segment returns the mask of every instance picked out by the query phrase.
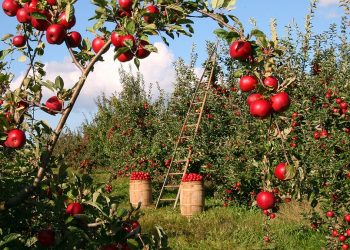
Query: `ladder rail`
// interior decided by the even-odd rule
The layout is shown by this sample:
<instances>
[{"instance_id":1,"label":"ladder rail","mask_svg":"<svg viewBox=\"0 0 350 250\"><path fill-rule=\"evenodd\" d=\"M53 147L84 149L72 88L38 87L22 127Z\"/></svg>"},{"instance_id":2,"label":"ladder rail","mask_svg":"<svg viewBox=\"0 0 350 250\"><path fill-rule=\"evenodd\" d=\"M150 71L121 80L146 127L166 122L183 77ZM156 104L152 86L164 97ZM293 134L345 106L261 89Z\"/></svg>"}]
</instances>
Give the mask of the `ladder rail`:
<instances>
[{"instance_id":1,"label":"ladder rail","mask_svg":"<svg viewBox=\"0 0 350 250\"><path fill-rule=\"evenodd\" d=\"M204 96L203 101L199 115L196 126L195 131L193 135L192 140L195 141L200 124L202 118L205 105L206 101L208 97L208 90L210 89L210 85L213 79L214 73L214 67L216 63L216 54L215 57L211 72L207 83L205 95ZM184 170L183 176L186 174L189 163L189 159L191 158L193 150L191 149L190 148L188 156L188 160L185 165ZM176 208L180 195L180 189L179 187L174 205L174 209Z\"/></svg>"},{"instance_id":2,"label":"ladder rail","mask_svg":"<svg viewBox=\"0 0 350 250\"><path fill-rule=\"evenodd\" d=\"M212 66L209 78L205 87L204 95L201 105L199 115L197 118L197 121L195 125L195 129L192 135L192 140L193 142L198 131L208 94L214 73L214 65L216 64L217 50L217 43L211 52L209 59L206 63L202 74L200 79L197 83L185 118L178 137L176 141L173 153L171 159L170 164L166 173L162 187L156 203L156 209L162 199L163 193L166 187L171 170L174 164L174 161L176 157L176 154L181 143L181 138L183 137L184 133L187 128L187 124L195 103L199 101L196 100L197 94L201 88L204 78L206 74L205 73L209 70L209 66ZM188 151L187 158L185 165L183 168L182 178L186 174L189 164L190 159L192 155L192 147L189 147ZM180 191L180 187L179 187L175 201L174 207L175 209L179 199ZM209 64L213 61L213 65ZM210 59L214 58L214 60Z\"/></svg>"}]
</instances>

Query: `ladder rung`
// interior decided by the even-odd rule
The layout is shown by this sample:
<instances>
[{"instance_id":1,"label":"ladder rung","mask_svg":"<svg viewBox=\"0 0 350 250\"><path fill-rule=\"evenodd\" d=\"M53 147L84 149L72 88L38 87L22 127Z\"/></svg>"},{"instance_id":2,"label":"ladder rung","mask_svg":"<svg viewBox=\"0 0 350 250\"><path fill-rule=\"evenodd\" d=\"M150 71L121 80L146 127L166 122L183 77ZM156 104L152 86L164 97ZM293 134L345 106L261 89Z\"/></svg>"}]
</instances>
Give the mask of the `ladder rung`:
<instances>
[{"instance_id":1,"label":"ladder rung","mask_svg":"<svg viewBox=\"0 0 350 250\"><path fill-rule=\"evenodd\" d=\"M187 159L180 159L182 160L177 160L176 163L187 162L189 160Z\"/></svg>"},{"instance_id":2,"label":"ladder rung","mask_svg":"<svg viewBox=\"0 0 350 250\"><path fill-rule=\"evenodd\" d=\"M175 198L161 198L160 201L174 201L177 199Z\"/></svg>"},{"instance_id":3,"label":"ladder rung","mask_svg":"<svg viewBox=\"0 0 350 250\"><path fill-rule=\"evenodd\" d=\"M186 127L192 127L198 125L196 124L190 124L186 125Z\"/></svg>"},{"instance_id":4,"label":"ladder rung","mask_svg":"<svg viewBox=\"0 0 350 250\"><path fill-rule=\"evenodd\" d=\"M201 104L204 102L202 101L200 102L196 102L192 103L192 105L196 105Z\"/></svg>"},{"instance_id":5,"label":"ladder rung","mask_svg":"<svg viewBox=\"0 0 350 250\"><path fill-rule=\"evenodd\" d=\"M164 186L164 188L178 188L181 186L179 185L168 185Z\"/></svg>"},{"instance_id":6,"label":"ladder rung","mask_svg":"<svg viewBox=\"0 0 350 250\"><path fill-rule=\"evenodd\" d=\"M169 173L169 175L183 175L183 173Z\"/></svg>"}]
</instances>

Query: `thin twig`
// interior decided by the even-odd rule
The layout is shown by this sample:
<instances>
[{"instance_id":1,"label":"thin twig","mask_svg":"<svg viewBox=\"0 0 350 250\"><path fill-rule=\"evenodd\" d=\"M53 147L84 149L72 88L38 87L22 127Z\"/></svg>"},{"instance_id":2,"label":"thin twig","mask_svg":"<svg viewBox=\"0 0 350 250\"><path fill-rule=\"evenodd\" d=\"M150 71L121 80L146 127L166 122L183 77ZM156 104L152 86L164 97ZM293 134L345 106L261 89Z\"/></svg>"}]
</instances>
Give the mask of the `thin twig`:
<instances>
[{"instance_id":1,"label":"thin twig","mask_svg":"<svg viewBox=\"0 0 350 250\"><path fill-rule=\"evenodd\" d=\"M34 52L32 56L29 50L29 41L27 40L28 53L29 55L30 63L28 68L21 82L20 87L21 89L23 85L25 80L28 76L31 70L33 69L33 78L34 76L34 60L36 56L38 50L36 49L35 48ZM44 35L44 32L42 32L38 41L38 45L41 42Z\"/></svg>"},{"instance_id":2,"label":"thin twig","mask_svg":"<svg viewBox=\"0 0 350 250\"><path fill-rule=\"evenodd\" d=\"M277 121L275 119L275 123L277 131L281 139L281 142L283 143L281 143L284 154L284 156L288 165L290 165L286 151L285 146L285 144L284 146L285 142L283 138L282 134L279 128Z\"/></svg>"},{"instance_id":3,"label":"thin twig","mask_svg":"<svg viewBox=\"0 0 350 250\"><path fill-rule=\"evenodd\" d=\"M80 64L74 54L72 49L68 44L67 40L66 39L65 43L69 52L70 55L73 61L73 62L76 66L81 72L83 74L85 69L83 65Z\"/></svg>"},{"instance_id":4,"label":"thin twig","mask_svg":"<svg viewBox=\"0 0 350 250\"><path fill-rule=\"evenodd\" d=\"M219 23L224 26L228 29L232 31L237 32L240 36L242 38L244 37L243 32L239 30L232 26L222 20L218 18L217 17L215 14L208 12L204 10L196 10L200 13L209 17L213 19Z\"/></svg>"}]
</instances>

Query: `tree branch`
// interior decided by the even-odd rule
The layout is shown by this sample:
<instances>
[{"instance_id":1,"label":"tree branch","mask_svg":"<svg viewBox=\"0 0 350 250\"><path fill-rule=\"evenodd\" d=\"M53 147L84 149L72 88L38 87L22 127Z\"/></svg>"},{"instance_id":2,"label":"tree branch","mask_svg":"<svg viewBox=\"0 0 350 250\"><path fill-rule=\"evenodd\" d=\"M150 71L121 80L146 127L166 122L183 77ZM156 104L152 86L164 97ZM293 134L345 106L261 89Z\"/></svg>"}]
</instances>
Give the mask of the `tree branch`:
<instances>
[{"instance_id":1,"label":"tree branch","mask_svg":"<svg viewBox=\"0 0 350 250\"><path fill-rule=\"evenodd\" d=\"M77 59L74 54L72 49L68 44L66 39L65 43L69 52L70 55L73 61L73 62L76 66L81 72L83 74L85 69L77 60Z\"/></svg>"},{"instance_id":2,"label":"tree branch","mask_svg":"<svg viewBox=\"0 0 350 250\"><path fill-rule=\"evenodd\" d=\"M30 72L34 67L34 60L37 53L37 49L35 49L33 55L31 55L29 50L28 51L30 61L29 66L21 82L20 87L21 89L23 85L25 80ZM40 37L38 41L38 45L41 42L44 35L44 32L42 32ZM27 39L27 44L28 50L29 48L29 43Z\"/></svg>"},{"instance_id":3,"label":"tree branch","mask_svg":"<svg viewBox=\"0 0 350 250\"><path fill-rule=\"evenodd\" d=\"M21 203L32 194L34 190L38 187L44 176L55 146L57 142L61 132L64 126L85 83L88 76L96 62L98 61L101 56L109 47L111 43L110 38L103 47L92 59L88 65L84 70L78 82L75 90L73 93L69 103L67 107L64 111L60 120L56 128L53 132L47 146L47 150L43 152L36 178L34 180L31 186L27 187L21 191L15 196L11 198L7 201L0 201L0 211L4 211Z\"/></svg>"},{"instance_id":4,"label":"tree branch","mask_svg":"<svg viewBox=\"0 0 350 250\"><path fill-rule=\"evenodd\" d=\"M239 34L241 38L244 38L244 34L242 33L243 32L225 22L217 17L216 14L211 13L204 10L196 10L200 13L213 19L220 24L224 26L231 31L233 31Z\"/></svg>"}]
</instances>

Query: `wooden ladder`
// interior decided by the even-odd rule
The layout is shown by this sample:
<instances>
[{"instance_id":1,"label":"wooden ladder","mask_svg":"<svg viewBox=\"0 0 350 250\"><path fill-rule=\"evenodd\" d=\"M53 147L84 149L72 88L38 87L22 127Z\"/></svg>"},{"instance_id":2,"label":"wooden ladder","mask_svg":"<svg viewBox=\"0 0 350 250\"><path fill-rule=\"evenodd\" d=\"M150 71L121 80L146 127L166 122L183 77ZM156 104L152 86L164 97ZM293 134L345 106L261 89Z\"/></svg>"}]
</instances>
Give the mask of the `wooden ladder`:
<instances>
[{"instance_id":1,"label":"wooden ladder","mask_svg":"<svg viewBox=\"0 0 350 250\"><path fill-rule=\"evenodd\" d=\"M191 162L191 158L193 150L193 144L198 132L204 109L210 88L213 80L216 63L216 47L215 45L205 65L203 73L195 88L195 90L177 140L175 146L169 167L166 173L165 178L156 203L156 208L159 207L160 202L174 202L174 208L176 208L180 195L180 185L182 177L186 174L188 168ZM163 198L166 190L172 190L173 192L177 190L176 198ZM177 171L173 170L177 166ZM210 72L208 77L209 70Z\"/></svg>"}]
</instances>

